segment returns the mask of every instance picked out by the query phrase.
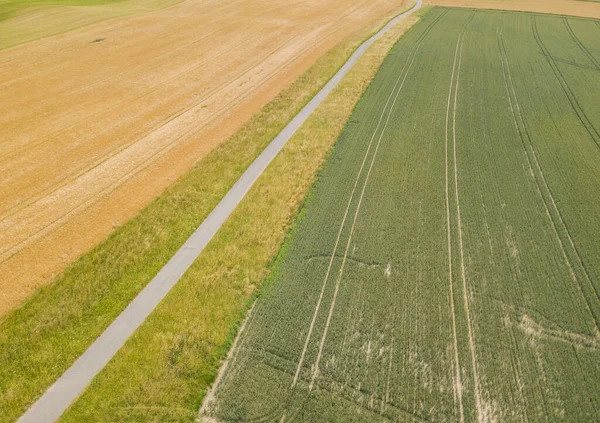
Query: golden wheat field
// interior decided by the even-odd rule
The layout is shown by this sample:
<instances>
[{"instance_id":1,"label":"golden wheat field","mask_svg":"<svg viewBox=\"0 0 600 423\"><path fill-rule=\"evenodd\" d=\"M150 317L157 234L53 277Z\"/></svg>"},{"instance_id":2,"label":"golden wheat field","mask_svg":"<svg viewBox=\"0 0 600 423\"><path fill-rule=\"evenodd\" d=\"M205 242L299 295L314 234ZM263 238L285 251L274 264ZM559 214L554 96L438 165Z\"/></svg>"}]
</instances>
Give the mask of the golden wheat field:
<instances>
[{"instance_id":1,"label":"golden wheat field","mask_svg":"<svg viewBox=\"0 0 600 423\"><path fill-rule=\"evenodd\" d=\"M0 316L41 285L139 211L311 65L323 53L361 27L399 8L403 1L294 1L290 0L214 1L191 0L157 11L111 19L0 51L0 167L4 176L0 179L0 273L5 275L0 282ZM0 27L15 24L11 19L0 22ZM25 17L15 18L21 26Z\"/></svg>"}]
</instances>

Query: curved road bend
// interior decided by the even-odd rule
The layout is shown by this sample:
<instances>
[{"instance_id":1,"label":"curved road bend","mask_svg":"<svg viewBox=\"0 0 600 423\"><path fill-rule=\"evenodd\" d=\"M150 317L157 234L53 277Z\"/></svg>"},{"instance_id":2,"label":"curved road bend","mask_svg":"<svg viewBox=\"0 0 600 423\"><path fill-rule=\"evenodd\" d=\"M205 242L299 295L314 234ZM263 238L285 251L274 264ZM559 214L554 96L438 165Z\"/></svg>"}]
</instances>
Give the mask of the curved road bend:
<instances>
[{"instance_id":1,"label":"curved road bend","mask_svg":"<svg viewBox=\"0 0 600 423\"><path fill-rule=\"evenodd\" d=\"M250 166L211 213L170 260L102 334L77 360L19 419L17 423L51 423L56 421L103 368L172 288L200 254L265 169L287 142L350 70L369 47L400 19L421 8L422 0L418 0L414 7L390 20L381 30L363 43L333 77L273 140Z\"/></svg>"}]
</instances>

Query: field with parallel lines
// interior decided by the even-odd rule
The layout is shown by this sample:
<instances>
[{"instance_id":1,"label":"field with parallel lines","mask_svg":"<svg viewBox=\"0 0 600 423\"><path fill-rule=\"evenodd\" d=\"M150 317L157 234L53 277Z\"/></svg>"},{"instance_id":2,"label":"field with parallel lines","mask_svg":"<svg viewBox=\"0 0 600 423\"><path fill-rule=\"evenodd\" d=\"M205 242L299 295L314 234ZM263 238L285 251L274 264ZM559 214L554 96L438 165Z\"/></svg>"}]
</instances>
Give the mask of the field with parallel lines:
<instances>
[{"instance_id":1,"label":"field with parallel lines","mask_svg":"<svg viewBox=\"0 0 600 423\"><path fill-rule=\"evenodd\" d=\"M600 420L600 87L600 23L595 20L527 13L434 8L396 44L353 114L320 175L276 263L271 281L251 312L218 385L203 410L205 421L242 422L379 422L588 422Z\"/></svg>"}]
</instances>

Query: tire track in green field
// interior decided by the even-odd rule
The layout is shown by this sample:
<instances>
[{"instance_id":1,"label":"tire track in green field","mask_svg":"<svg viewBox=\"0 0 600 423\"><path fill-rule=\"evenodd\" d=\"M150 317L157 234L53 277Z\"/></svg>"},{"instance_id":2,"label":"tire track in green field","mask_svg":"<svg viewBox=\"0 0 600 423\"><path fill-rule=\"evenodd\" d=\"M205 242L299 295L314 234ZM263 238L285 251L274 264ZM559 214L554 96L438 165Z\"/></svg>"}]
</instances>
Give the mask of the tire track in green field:
<instances>
[{"instance_id":1,"label":"tire track in green field","mask_svg":"<svg viewBox=\"0 0 600 423\"><path fill-rule=\"evenodd\" d=\"M550 57L553 61L558 62L565 63L575 67L585 69L592 70L596 70L600 71L600 70L593 66L586 65L569 60L560 58L553 56Z\"/></svg>"},{"instance_id":2,"label":"tire track in green field","mask_svg":"<svg viewBox=\"0 0 600 423\"><path fill-rule=\"evenodd\" d=\"M339 230L320 293L306 338L302 353L295 373L291 388L293 389L296 385L302 368L307 350L321 305L327 283L336 254L341 237L358 184L374 141L385 115L387 109L388 113L386 123L386 127L391 115L391 110L396 102L401 89L419 48L429 32L446 14L447 10L435 19L419 38L417 45L407 60L397 79L384 107L378 123L373 133L364 156L363 160L355 181ZM318 367L319 357L308 389L312 390L315 378L318 371ZM383 136L384 128L380 135L377 146L370 165L369 172L372 167L375 157L377 149ZM339 282L343 269L342 265L335 288L339 287ZM392 105L388 110L388 107L396 91L396 96ZM363 195L369 178L368 176L362 190ZM331 315L335 300L335 293L334 299L330 308L330 315ZM327 331L327 323L322 342L323 344ZM355 222L360 207L358 207L354 219ZM319 355L320 357L322 350L322 346L321 344ZM402 84L398 87L403 76ZM344 257L347 257L347 248ZM331 320L329 315L328 322ZM350 244L350 238L347 243Z\"/></svg>"},{"instance_id":3,"label":"tire track in green field","mask_svg":"<svg viewBox=\"0 0 600 423\"><path fill-rule=\"evenodd\" d=\"M353 198L365 165L375 137L383 119L386 110L400 80L402 72L396 81L396 83L387 101L374 132L370 140L354 184L338 233L330 259L321 290L315 309L300 359L298 363L292 383L292 389L296 386L303 363L310 339L312 335L327 283L333 264L341 237Z\"/></svg>"},{"instance_id":4,"label":"tire track in green field","mask_svg":"<svg viewBox=\"0 0 600 423\"><path fill-rule=\"evenodd\" d=\"M577 284L596 327L597 333L600 334L600 316L597 307L600 302L600 296L592 281L588 270L573 240L570 232L558 207L542 169L529 132L526 115L521 109L519 105L513 80L506 48L500 30L499 37L499 43L507 92L514 123L521 141L530 171L534 176L537 190L553 228L561 250L565 263L568 267L572 278ZM595 308L589 297L588 289L584 289L574 265L576 264L583 270L583 274L597 300ZM568 246L572 249L569 254L561 236L556 220L560 223L560 227L564 232L568 241ZM551 209L558 218L556 219L552 216ZM575 258L576 263L574 264L570 256ZM549 199L549 204L545 197Z\"/></svg>"},{"instance_id":5,"label":"tire track in green field","mask_svg":"<svg viewBox=\"0 0 600 423\"><path fill-rule=\"evenodd\" d=\"M563 17L563 22L572 39L593 64L596 69L600 71L600 62L596 59L579 39L574 32L571 26L567 17Z\"/></svg>"},{"instance_id":6,"label":"tire track in green field","mask_svg":"<svg viewBox=\"0 0 600 423\"><path fill-rule=\"evenodd\" d=\"M473 19L477 11L474 11L464 25L462 31L459 35L457 43L460 44L458 56L458 65L456 69L456 77L453 102L452 107L452 147L454 190L454 194L456 205L456 223L458 232L460 265L460 271L462 286L463 305L466 315L469 352L473 375L475 404L476 408L476 417L478 422L484 422L489 420L483 401L481 391L481 382L480 382L473 324L470 307L469 292L467 284L466 271L463 243L463 226L461 216L458 175L456 120L460 75L461 71L465 34L469 25ZM448 163L448 155L449 109L447 110L446 131L446 163ZM448 221L448 230L450 230L450 226ZM445 196L449 196L448 190ZM447 211L447 217L449 217L449 211ZM450 202L447 197L447 204ZM461 416L463 422L464 416Z\"/></svg>"},{"instance_id":7,"label":"tire track in green field","mask_svg":"<svg viewBox=\"0 0 600 423\"><path fill-rule=\"evenodd\" d=\"M445 188L447 240L448 254L448 272L451 316L452 320L453 338L454 360L453 391L455 404L458 400L460 416L460 423L464 422L464 409L462 399L462 387L460 367L460 361L458 353L458 345L456 315L454 304L454 289L452 264L451 225L449 197L449 158L448 154L449 134L449 122L450 110L454 81L454 77L461 35L459 35L456 46L448 96L446 119L445 134Z\"/></svg>"},{"instance_id":8,"label":"tire track in green field","mask_svg":"<svg viewBox=\"0 0 600 423\"><path fill-rule=\"evenodd\" d=\"M508 62L508 57L505 50L502 36L503 28L503 18L497 30L497 40L500 56L505 89L509 103L512 119L523 146L524 146L524 142L522 134L516 118L508 82L507 73L505 66ZM513 365L513 371L515 371L517 380L521 380L523 372L520 363L519 357L516 355L516 370ZM544 409L548 409L548 402L544 389L539 389L544 403ZM522 393L521 391L521 400L525 414L526 419L527 417L527 405ZM511 341L514 346L518 346L512 328L510 332ZM525 152L530 172L533 173L530 161L526 151ZM541 196L540 188L536 185L539 194L543 202L543 196ZM545 376L541 374L538 375L542 380ZM519 383L518 386L522 386Z\"/></svg>"},{"instance_id":9,"label":"tire track in green field","mask_svg":"<svg viewBox=\"0 0 600 423\"><path fill-rule=\"evenodd\" d=\"M554 74L573 109L582 124L598 148L600 150L600 133L589 119L572 91L560 69L552 59L549 51L543 42L539 34L536 17L534 14L531 18L531 24L534 37L542 52L546 57L551 67Z\"/></svg>"}]
</instances>

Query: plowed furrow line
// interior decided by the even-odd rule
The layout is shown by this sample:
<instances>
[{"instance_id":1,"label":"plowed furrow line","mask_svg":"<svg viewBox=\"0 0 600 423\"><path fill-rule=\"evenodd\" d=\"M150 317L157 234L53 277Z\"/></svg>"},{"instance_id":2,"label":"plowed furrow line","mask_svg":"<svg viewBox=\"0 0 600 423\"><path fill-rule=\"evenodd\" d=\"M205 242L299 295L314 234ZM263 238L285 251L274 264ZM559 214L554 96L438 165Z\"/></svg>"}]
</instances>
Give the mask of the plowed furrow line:
<instances>
[{"instance_id":1,"label":"plowed furrow line","mask_svg":"<svg viewBox=\"0 0 600 423\"><path fill-rule=\"evenodd\" d=\"M464 409L462 399L462 387L460 365L460 361L458 351L457 324L456 313L454 303L454 287L452 263L451 221L450 214L449 189L449 123L451 104L456 66L461 36L459 35L456 45L447 105L445 136L445 191L446 213L447 242L448 260L448 271L450 306L452 326L454 359L453 367L454 371L453 378L453 390L454 400L459 406L460 422L464 422Z\"/></svg>"}]
</instances>

